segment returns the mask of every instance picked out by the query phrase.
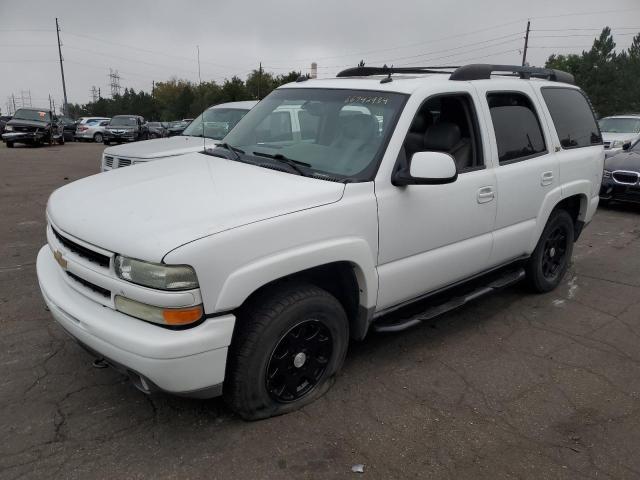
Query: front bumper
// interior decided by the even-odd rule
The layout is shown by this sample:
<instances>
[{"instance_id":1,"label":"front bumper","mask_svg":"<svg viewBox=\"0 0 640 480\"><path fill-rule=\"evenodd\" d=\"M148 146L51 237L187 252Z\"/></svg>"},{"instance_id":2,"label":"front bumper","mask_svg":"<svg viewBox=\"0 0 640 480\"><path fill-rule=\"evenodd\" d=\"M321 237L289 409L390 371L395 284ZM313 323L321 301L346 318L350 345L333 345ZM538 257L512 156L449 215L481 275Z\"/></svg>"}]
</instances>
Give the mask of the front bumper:
<instances>
[{"instance_id":1,"label":"front bumper","mask_svg":"<svg viewBox=\"0 0 640 480\"><path fill-rule=\"evenodd\" d=\"M128 373L138 387L147 392L157 389L178 395L207 398L221 394L224 379L227 354L235 322L235 316L230 314L208 319L195 327L183 330L171 330L138 320L96 303L70 287L63 277L64 272L57 263L49 246L45 245L39 252L36 265L39 284L45 301L54 319L74 338L89 351L104 358L120 370Z\"/></svg>"},{"instance_id":2,"label":"front bumper","mask_svg":"<svg viewBox=\"0 0 640 480\"><path fill-rule=\"evenodd\" d=\"M640 185L627 185L618 183L610 179L603 179L599 194L600 198L603 200L607 200L636 203L640 203Z\"/></svg>"},{"instance_id":3,"label":"front bumper","mask_svg":"<svg viewBox=\"0 0 640 480\"><path fill-rule=\"evenodd\" d=\"M45 136L45 132L8 132L2 134L2 140L5 142L30 142L42 140Z\"/></svg>"},{"instance_id":4,"label":"front bumper","mask_svg":"<svg viewBox=\"0 0 640 480\"><path fill-rule=\"evenodd\" d=\"M103 135L103 139L107 141L122 142L130 142L135 141L139 138L137 133L127 133L118 135L104 130Z\"/></svg>"}]
</instances>

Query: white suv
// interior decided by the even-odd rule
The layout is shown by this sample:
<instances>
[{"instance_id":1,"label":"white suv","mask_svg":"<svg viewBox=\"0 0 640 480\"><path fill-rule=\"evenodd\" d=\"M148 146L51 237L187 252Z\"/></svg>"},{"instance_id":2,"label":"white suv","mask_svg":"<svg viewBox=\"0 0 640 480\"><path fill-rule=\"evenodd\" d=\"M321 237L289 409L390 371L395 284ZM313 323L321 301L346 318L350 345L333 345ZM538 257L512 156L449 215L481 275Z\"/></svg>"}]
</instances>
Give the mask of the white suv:
<instances>
[{"instance_id":1,"label":"white suv","mask_svg":"<svg viewBox=\"0 0 640 480\"><path fill-rule=\"evenodd\" d=\"M451 71L425 68L395 69L364 67L341 72L340 78L302 81L278 88L246 115L215 150L185 155L179 163L167 159L80 180L54 191L47 204L47 244L38 255L37 270L42 293L55 320L91 352L127 374L145 393L158 390L200 398L224 394L231 407L247 420L289 412L317 398L327 390L342 365L350 338L361 341L370 330L393 331L402 330L526 277L535 292L549 292L559 284L569 264L574 242L597 208L604 156L601 134L587 99L564 72L523 67L472 65ZM298 112L299 129L293 127L288 109Z\"/></svg>"},{"instance_id":2,"label":"white suv","mask_svg":"<svg viewBox=\"0 0 640 480\"><path fill-rule=\"evenodd\" d=\"M640 138L640 114L631 114L629 115L620 115L603 118L599 120L599 124L603 137L606 157L612 157L622 152L625 145L630 145Z\"/></svg>"}]
</instances>

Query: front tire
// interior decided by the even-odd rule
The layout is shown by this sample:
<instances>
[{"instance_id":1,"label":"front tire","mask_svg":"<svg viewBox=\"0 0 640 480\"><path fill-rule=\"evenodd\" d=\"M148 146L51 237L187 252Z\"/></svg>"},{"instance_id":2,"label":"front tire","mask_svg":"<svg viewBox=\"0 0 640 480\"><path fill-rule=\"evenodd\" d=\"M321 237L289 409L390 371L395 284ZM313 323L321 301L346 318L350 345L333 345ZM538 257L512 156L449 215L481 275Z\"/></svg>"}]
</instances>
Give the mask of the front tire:
<instances>
[{"instance_id":1,"label":"front tire","mask_svg":"<svg viewBox=\"0 0 640 480\"><path fill-rule=\"evenodd\" d=\"M7 141L6 144L7 148L13 148L14 146L14 142L10 141Z\"/></svg>"},{"instance_id":2,"label":"front tire","mask_svg":"<svg viewBox=\"0 0 640 480\"><path fill-rule=\"evenodd\" d=\"M103 135L100 133L96 133L93 138L95 143L103 143Z\"/></svg>"},{"instance_id":3,"label":"front tire","mask_svg":"<svg viewBox=\"0 0 640 480\"><path fill-rule=\"evenodd\" d=\"M266 290L260 294L239 312L236 328L230 349L224 388L225 400L233 410L246 420L255 420L283 414L296 410L320 397L329 389L344 361L348 345L349 335L347 315L338 300L326 291L310 284L289 284Z\"/></svg>"},{"instance_id":4,"label":"front tire","mask_svg":"<svg viewBox=\"0 0 640 480\"><path fill-rule=\"evenodd\" d=\"M535 249L533 254L529 260L526 269L528 282L537 293L545 293L555 289L559 284L564 276L570 264L574 241L574 223L570 215L564 210L555 210L551 215Z\"/></svg>"},{"instance_id":5,"label":"front tire","mask_svg":"<svg viewBox=\"0 0 640 480\"><path fill-rule=\"evenodd\" d=\"M108 140L105 140L104 139L103 144L108 146L112 143Z\"/></svg>"}]
</instances>

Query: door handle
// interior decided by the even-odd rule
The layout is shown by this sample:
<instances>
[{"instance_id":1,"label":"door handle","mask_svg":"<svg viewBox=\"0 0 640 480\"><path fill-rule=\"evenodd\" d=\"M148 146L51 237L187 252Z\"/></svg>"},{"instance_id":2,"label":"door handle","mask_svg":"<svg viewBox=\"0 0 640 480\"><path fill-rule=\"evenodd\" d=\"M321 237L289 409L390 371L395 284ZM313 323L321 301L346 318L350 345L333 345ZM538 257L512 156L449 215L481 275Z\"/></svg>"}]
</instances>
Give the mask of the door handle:
<instances>
[{"instance_id":1,"label":"door handle","mask_svg":"<svg viewBox=\"0 0 640 480\"><path fill-rule=\"evenodd\" d=\"M554 179L554 175L552 171L548 171L541 174L541 185L543 186L547 186L552 184Z\"/></svg>"},{"instance_id":2,"label":"door handle","mask_svg":"<svg viewBox=\"0 0 640 480\"><path fill-rule=\"evenodd\" d=\"M477 193L477 202L481 204L486 203L491 201L495 198L495 194L492 186L487 186L479 189Z\"/></svg>"}]
</instances>

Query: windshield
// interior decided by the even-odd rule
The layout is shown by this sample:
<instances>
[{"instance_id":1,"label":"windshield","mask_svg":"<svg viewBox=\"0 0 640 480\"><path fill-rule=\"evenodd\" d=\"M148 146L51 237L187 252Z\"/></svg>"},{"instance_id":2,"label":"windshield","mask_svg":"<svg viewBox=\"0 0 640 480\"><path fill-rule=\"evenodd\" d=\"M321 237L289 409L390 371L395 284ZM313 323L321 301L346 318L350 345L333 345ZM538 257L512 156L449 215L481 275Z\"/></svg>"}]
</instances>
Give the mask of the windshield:
<instances>
[{"instance_id":1,"label":"windshield","mask_svg":"<svg viewBox=\"0 0 640 480\"><path fill-rule=\"evenodd\" d=\"M294 88L275 90L252 109L224 139L225 143L254 156L251 161L264 161L264 157L282 156L289 160L306 164L311 173L319 173L334 177L367 180L372 178L407 96L399 93L336 89L313 89Z\"/></svg>"},{"instance_id":2,"label":"windshield","mask_svg":"<svg viewBox=\"0 0 640 480\"><path fill-rule=\"evenodd\" d=\"M12 119L17 120L40 121L50 121L50 116L49 112L36 110L26 109L18 109L15 113Z\"/></svg>"},{"instance_id":3,"label":"windshield","mask_svg":"<svg viewBox=\"0 0 640 480\"><path fill-rule=\"evenodd\" d=\"M197 117L184 131L181 135L192 136L205 137L217 140L222 139L239 121L250 110L245 110L225 108L210 108Z\"/></svg>"},{"instance_id":4,"label":"windshield","mask_svg":"<svg viewBox=\"0 0 640 480\"><path fill-rule=\"evenodd\" d=\"M109 125L112 126L134 126L138 123L136 117L132 116L131 117L127 116L122 116L124 117L115 117L110 121Z\"/></svg>"},{"instance_id":5,"label":"windshield","mask_svg":"<svg viewBox=\"0 0 640 480\"><path fill-rule=\"evenodd\" d=\"M600 128L602 132L615 133L640 133L640 118L606 118L599 121Z\"/></svg>"}]
</instances>

